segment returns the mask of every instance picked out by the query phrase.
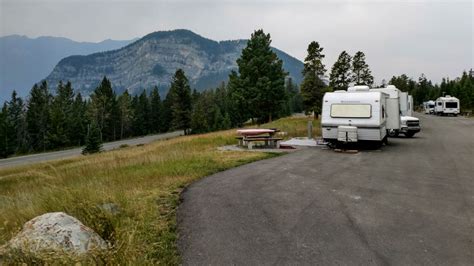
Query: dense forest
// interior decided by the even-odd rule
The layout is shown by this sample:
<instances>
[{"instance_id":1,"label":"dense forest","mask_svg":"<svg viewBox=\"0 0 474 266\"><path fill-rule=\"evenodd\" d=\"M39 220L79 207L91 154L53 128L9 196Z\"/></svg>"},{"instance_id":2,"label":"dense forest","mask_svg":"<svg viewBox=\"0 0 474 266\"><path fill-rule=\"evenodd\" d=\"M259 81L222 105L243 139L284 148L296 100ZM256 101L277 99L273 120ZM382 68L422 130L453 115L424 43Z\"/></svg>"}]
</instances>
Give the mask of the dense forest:
<instances>
[{"instance_id":1,"label":"dense forest","mask_svg":"<svg viewBox=\"0 0 474 266\"><path fill-rule=\"evenodd\" d=\"M409 92L414 97L415 105L419 106L424 102L430 100L435 100L439 97L446 95L450 95L459 98L461 110L463 112L471 112L474 108L474 73L472 70L468 72L464 71L461 76L461 77L451 80L447 78L443 78L441 84L433 84L423 73L418 79L418 81L413 80L404 74L400 76L393 76L388 83L394 85L401 90Z\"/></svg>"},{"instance_id":2,"label":"dense forest","mask_svg":"<svg viewBox=\"0 0 474 266\"><path fill-rule=\"evenodd\" d=\"M10 100L4 103L0 113L0 157L7 157L13 154L24 154L86 145L85 152L95 152L93 146L97 147L103 142L176 130L182 130L187 134L202 133L242 126L247 121L262 123L298 112L313 112L316 118L320 113L324 92L347 88L350 84L365 85L373 85L373 77L365 59L364 53L359 51L352 58L345 50L341 53L331 69L328 82L324 81L325 68L323 49L316 41L309 44L305 60L301 88L288 77L282 66L282 62L271 48L271 36L258 29L252 35L237 62L238 70L230 73L228 82L201 92L192 89L183 70L179 69L174 74L167 94L162 100L157 87L143 90L140 94L131 95L126 91L120 95L116 94L110 81L105 77L89 97L85 98L74 90L74 84L61 82L51 91L46 81L34 85L26 100L19 97L13 92ZM464 71L461 77L453 80L444 79L440 84L434 85L423 75L416 81L404 75L393 78L388 82L413 95L416 104L447 94L459 97L463 111L472 110L474 106L474 77Z\"/></svg>"}]
</instances>

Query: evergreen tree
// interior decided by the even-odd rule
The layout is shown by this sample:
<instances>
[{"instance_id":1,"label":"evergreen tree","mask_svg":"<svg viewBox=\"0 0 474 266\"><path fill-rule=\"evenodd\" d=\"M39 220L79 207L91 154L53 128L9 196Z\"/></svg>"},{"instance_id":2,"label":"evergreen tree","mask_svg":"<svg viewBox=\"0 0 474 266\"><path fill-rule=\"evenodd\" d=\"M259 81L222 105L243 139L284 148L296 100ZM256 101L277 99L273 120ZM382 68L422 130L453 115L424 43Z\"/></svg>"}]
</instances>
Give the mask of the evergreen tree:
<instances>
[{"instance_id":1,"label":"evergreen tree","mask_svg":"<svg viewBox=\"0 0 474 266\"><path fill-rule=\"evenodd\" d=\"M209 131L210 129L208 121L207 110L208 110L208 106L207 106L203 96L200 96L195 99L194 107L193 105L193 111L191 115L191 132L194 134L204 133Z\"/></svg>"},{"instance_id":2,"label":"evergreen tree","mask_svg":"<svg viewBox=\"0 0 474 266\"><path fill-rule=\"evenodd\" d=\"M172 116L171 124L172 128L176 130L184 130L185 134L188 134L191 124L192 100L191 95L191 90L188 81L187 77L182 69L178 69L173 77L169 93L170 94L170 98L171 118Z\"/></svg>"},{"instance_id":3,"label":"evergreen tree","mask_svg":"<svg viewBox=\"0 0 474 266\"><path fill-rule=\"evenodd\" d=\"M19 153L24 153L29 151L29 143L26 120L25 107L22 99L18 97L16 91L12 92L11 100L4 105L4 114L6 117L6 122L5 126L8 143L5 147L7 147L8 154Z\"/></svg>"},{"instance_id":4,"label":"evergreen tree","mask_svg":"<svg viewBox=\"0 0 474 266\"><path fill-rule=\"evenodd\" d=\"M123 94L119 96L118 101L118 105L120 120L120 139L122 139L131 135L131 129L132 121L134 116L132 106L132 98L130 94L129 94L127 90L125 90Z\"/></svg>"},{"instance_id":5,"label":"evergreen tree","mask_svg":"<svg viewBox=\"0 0 474 266\"><path fill-rule=\"evenodd\" d=\"M270 46L271 42L270 34L265 34L263 30L257 30L252 35L246 46L242 51L241 57L237 61L239 73L237 87L233 87L233 93L238 94L237 98L244 99L247 103L243 112L248 113L247 118L256 118L262 122L270 121L280 113L282 105L286 100L284 85L286 73L283 69L282 62L272 50Z\"/></svg>"},{"instance_id":6,"label":"evergreen tree","mask_svg":"<svg viewBox=\"0 0 474 266\"><path fill-rule=\"evenodd\" d=\"M303 101L302 96L297 85L294 83L291 77L288 77L285 84L285 92L287 96L287 101L284 105L281 112L282 116L288 116L294 113L299 113L303 111Z\"/></svg>"},{"instance_id":7,"label":"evergreen tree","mask_svg":"<svg viewBox=\"0 0 474 266\"><path fill-rule=\"evenodd\" d=\"M390 85L394 85L395 86L400 90L404 92L410 92L410 88L409 84L410 78L405 74L401 74L403 75L396 77L397 76L393 76L389 82Z\"/></svg>"},{"instance_id":8,"label":"evergreen tree","mask_svg":"<svg viewBox=\"0 0 474 266\"><path fill-rule=\"evenodd\" d=\"M133 103L134 110L133 129L136 135L140 136L145 135L149 133L150 115L150 107L149 100L147 96L146 90L143 90L141 94L136 99L135 97Z\"/></svg>"},{"instance_id":9,"label":"evergreen tree","mask_svg":"<svg viewBox=\"0 0 474 266\"><path fill-rule=\"evenodd\" d=\"M90 109L92 123L94 123L98 126L100 133L101 141L108 141L116 139L116 127L118 119L117 120L118 112L119 114L116 102L116 96L112 88L110 81L105 77L104 77L99 86L96 88L91 96L91 100Z\"/></svg>"},{"instance_id":10,"label":"evergreen tree","mask_svg":"<svg viewBox=\"0 0 474 266\"><path fill-rule=\"evenodd\" d=\"M163 110L161 99L159 93L158 87L155 86L151 93L150 98L150 128L151 132L155 133L162 132L163 128L162 123L162 108Z\"/></svg>"},{"instance_id":11,"label":"evergreen tree","mask_svg":"<svg viewBox=\"0 0 474 266\"><path fill-rule=\"evenodd\" d=\"M213 111L214 111L213 123L212 130L214 131L218 131L224 129L223 125L224 119L224 117L220 109L217 105L214 105Z\"/></svg>"},{"instance_id":12,"label":"evergreen tree","mask_svg":"<svg viewBox=\"0 0 474 266\"><path fill-rule=\"evenodd\" d=\"M8 107L7 103L4 103L3 107L0 112L0 158L5 158L14 153L16 149L15 135L14 129L9 120Z\"/></svg>"},{"instance_id":13,"label":"evergreen tree","mask_svg":"<svg viewBox=\"0 0 474 266\"><path fill-rule=\"evenodd\" d=\"M346 90L348 87L351 80L350 70L351 68L351 56L344 50L339 56L337 60L333 66L331 70L330 77L330 85L333 90Z\"/></svg>"},{"instance_id":14,"label":"evergreen tree","mask_svg":"<svg viewBox=\"0 0 474 266\"><path fill-rule=\"evenodd\" d=\"M230 114L230 118L233 125L241 127L250 117L251 119L250 114L248 110L250 109L248 100L244 96L243 89L241 85L240 79L238 75L235 71L231 71L229 78L229 83L227 84L227 88L230 100L228 106L228 113Z\"/></svg>"},{"instance_id":15,"label":"evergreen tree","mask_svg":"<svg viewBox=\"0 0 474 266\"><path fill-rule=\"evenodd\" d=\"M71 83L69 82L65 85L60 81L57 87L56 96L53 98L50 111L51 120L51 124L49 137L52 147L56 148L60 147L71 146L71 138L73 127L73 116L74 92Z\"/></svg>"},{"instance_id":16,"label":"evergreen tree","mask_svg":"<svg viewBox=\"0 0 474 266\"><path fill-rule=\"evenodd\" d=\"M232 126L230 117L228 113L227 112L224 114L224 118L222 123L222 127L221 127L223 130L230 129Z\"/></svg>"},{"instance_id":17,"label":"evergreen tree","mask_svg":"<svg viewBox=\"0 0 474 266\"><path fill-rule=\"evenodd\" d=\"M303 72L304 79L301 85L301 93L303 101L303 105L306 112L314 112L316 119L321 112L322 98L324 94L326 85L321 79L320 77L323 76L326 70L322 60L325 56L322 54L323 48L319 46L319 43L312 41L309 45L307 50L308 54L305 59L304 67Z\"/></svg>"},{"instance_id":18,"label":"evergreen tree","mask_svg":"<svg viewBox=\"0 0 474 266\"><path fill-rule=\"evenodd\" d=\"M94 123L92 123L89 128L85 143L85 146L82 151L82 154L91 154L99 152L102 150L102 146L101 135L99 127Z\"/></svg>"},{"instance_id":19,"label":"evergreen tree","mask_svg":"<svg viewBox=\"0 0 474 266\"><path fill-rule=\"evenodd\" d=\"M26 113L26 118L29 138L31 142L31 146L34 151L45 151L53 146L50 145L50 131L51 115L50 111L51 105L51 96L49 92L48 86L46 81L43 81L40 86L34 85L30 93L30 98L28 104L28 109Z\"/></svg>"},{"instance_id":20,"label":"evergreen tree","mask_svg":"<svg viewBox=\"0 0 474 266\"><path fill-rule=\"evenodd\" d=\"M87 134L87 126L89 122L87 114L88 107L87 106L87 102L83 101L81 93L77 93L72 108L72 116L69 120L71 124L68 126L69 130L68 132L69 136L70 144L74 146L81 146L85 143L85 139Z\"/></svg>"},{"instance_id":21,"label":"evergreen tree","mask_svg":"<svg viewBox=\"0 0 474 266\"><path fill-rule=\"evenodd\" d=\"M214 93L215 95L215 102L223 114L228 113L229 109L229 96L227 88L225 82L222 82L219 87L217 87Z\"/></svg>"},{"instance_id":22,"label":"evergreen tree","mask_svg":"<svg viewBox=\"0 0 474 266\"><path fill-rule=\"evenodd\" d=\"M366 85L371 86L373 83L373 77L370 70L368 65L365 61L365 55L363 52L359 51L354 55L352 62L352 80L355 84L356 85Z\"/></svg>"}]
</instances>

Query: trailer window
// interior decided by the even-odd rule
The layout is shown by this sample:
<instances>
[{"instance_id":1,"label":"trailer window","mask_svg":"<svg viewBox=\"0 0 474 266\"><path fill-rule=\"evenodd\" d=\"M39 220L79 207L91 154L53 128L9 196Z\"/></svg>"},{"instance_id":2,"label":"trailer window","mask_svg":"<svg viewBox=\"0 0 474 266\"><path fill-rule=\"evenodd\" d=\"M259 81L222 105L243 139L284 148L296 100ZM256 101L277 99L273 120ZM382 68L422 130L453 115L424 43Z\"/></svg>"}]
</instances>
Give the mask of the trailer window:
<instances>
[{"instance_id":1,"label":"trailer window","mask_svg":"<svg viewBox=\"0 0 474 266\"><path fill-rule=\"evenodd\" d=\"M457 108L457 102L446 102L445 104L445 108Z\"/></svg>"},{"instance_id":2,"label":"trailer window","mask_svg":"<svg viewBox=\"0 0 474 266\"><path fill-rule=\"evenodd\" d=\"M331 117L338 118L370 118L371 116L371 105L367 104L332 104L331 107Z\"/></svg>"}]
</instances>

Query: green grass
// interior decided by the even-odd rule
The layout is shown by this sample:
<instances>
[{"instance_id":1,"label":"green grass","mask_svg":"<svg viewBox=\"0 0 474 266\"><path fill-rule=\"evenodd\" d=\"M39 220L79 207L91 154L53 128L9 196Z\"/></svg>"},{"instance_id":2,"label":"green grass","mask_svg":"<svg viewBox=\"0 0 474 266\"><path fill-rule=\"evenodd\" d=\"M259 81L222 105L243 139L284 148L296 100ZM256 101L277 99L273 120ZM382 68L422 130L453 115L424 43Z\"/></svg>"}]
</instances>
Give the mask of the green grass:
<instances>
[{"instance_id":1,"label":"green grass","mask_svg":"<svg viewBox=\"0 0 474 266\"><path fill-rule=\"evenodd\" d=\"M7 251L2 258L6 263L48 264L57 263L58 255L63 263L70 264L79 261L83 263L130 264L180 264L180 259L176 245L176 208L179 203L179 195L183 188L199 178L253 161L269 158L276 155L270 153L218 151L217 147L235 143L235 129L207 134L189 136L163 141L159 141L140 147L124 147L118 150L92 155L21 167L0 170L0 247L21 230L22 225L27 221L46 212L63 211L75 217L97 232L113 246L109 251L83 258L66 258L57 253L39 257ZM277 127L287 132L289 137L306 135L307 118L285 118L260 127ZM117 215L112 215L102 210L99 205L106 203L116 203L122 211ZM315 121L314 130L317 135L319 127Z\"/></svg>"}]
</instances>

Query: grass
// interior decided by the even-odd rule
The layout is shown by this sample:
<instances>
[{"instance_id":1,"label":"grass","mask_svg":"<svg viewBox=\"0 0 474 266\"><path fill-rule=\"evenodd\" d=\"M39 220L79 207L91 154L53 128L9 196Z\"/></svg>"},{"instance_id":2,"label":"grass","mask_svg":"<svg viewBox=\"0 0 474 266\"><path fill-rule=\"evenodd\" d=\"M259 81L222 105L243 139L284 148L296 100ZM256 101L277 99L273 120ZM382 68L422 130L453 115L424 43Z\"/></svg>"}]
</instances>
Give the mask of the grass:
<instances>
[{"instance_id":1,"label":"grass","mask_svg":"<svg viewBox=\"0 0 474 266\"><path fill-rule=\"evenodd\" d=\"M68 258L55 253L40 257L13 252L8 252L0 259L7 263L48 264L57 264L59 258L63 263L70 264L79 261L86 264L92 263L109 264L179 264L180 260L176 245L176 209L179 204L179 195L183 188L199 178L253 161L269 158L276 155L268 153L218 151L216 147L235 143L235 129L207 134L181 137L164 141L159 141L140 147L124 147L118 150L92 155L21 167L0 170L0 247L21 230L22 225L27 221L46 212L63 211L75 217L94 230L111 244L110 251L82 258ZM284 118L261 127L278 127L287 132L289 137L306 135L307 118ZM98 206L105 203L115 203L120 207L120 214L113 215L103 210ZM314 122L314 133L318 134L319 126Z\"/></svg>"}]
</instances>

